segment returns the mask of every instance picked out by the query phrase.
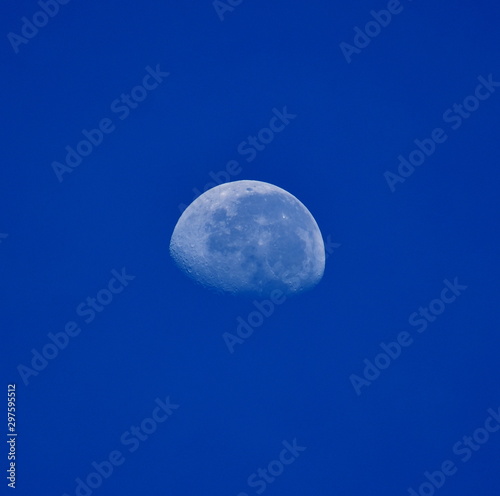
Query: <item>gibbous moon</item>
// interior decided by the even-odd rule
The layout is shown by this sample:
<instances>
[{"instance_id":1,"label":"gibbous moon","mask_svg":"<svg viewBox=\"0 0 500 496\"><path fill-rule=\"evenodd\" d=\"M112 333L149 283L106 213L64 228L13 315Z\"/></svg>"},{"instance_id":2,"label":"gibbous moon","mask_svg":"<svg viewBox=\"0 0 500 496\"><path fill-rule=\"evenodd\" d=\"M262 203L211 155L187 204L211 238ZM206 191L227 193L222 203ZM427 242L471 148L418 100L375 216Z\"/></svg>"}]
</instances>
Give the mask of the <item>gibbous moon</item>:
<instances>
[{"instance_id":1,"label":"gibbous moon","mask_svg":"<svg viewBox=\"0 0 500 496\"><path fill-rule=\"evenodd\" d=\"M241 180L222 184L207 191L192 202L178 220L171 238L170 252L178 267L196 282L208 288L221 292L261 297L268 296L275 288L287 295L298 294L315 286L322 278L325 265L325 253L323 239L316 221L304 205L295 197L283 189L268 183L250 180Z\"/></svg>"}]
</instances>

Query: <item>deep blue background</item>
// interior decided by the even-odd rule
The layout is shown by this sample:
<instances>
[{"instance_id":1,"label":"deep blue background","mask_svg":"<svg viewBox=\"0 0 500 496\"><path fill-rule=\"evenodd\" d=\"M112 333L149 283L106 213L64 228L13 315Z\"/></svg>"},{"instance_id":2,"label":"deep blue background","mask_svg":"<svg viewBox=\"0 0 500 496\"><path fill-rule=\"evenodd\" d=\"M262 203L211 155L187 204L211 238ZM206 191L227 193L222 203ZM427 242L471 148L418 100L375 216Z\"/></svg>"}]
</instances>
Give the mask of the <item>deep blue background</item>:
<instances>
[{"instance_id":1,"label":"deep blue background","mask_svg":"<svg viewBox=\"0 0 500 496\"><path fill-rule=\"evenodd\" d=\"M1 116L3 121L0 190L0 243L3 336L2 381L18 383L18 494L74 494L77 476L83 478L113 450L121 449L126 459L94 494L230 495L257 494L246 483L248 476L278 456L284 439L308 448L266 489L266 495L402 494L424 482L424 471L436 470L446 458L455 461L459 471L437 492L442 495L499 494L500 431L464 464L452 451L452 445L484 424L487 409L500 407L498 359L498 209L500 89L454 131L442 119L444 111L474 92L479 75L500 81L498 4L466 0L459 5L428 0L402 1L403 11L348 64L338 44L353 41L354 29L370 20L370 9L384 9L386 1L308 2L245 0L221 21L210 1L146 3L123 1L71 1L16 54L6 37L40 9L35 1L9 2L2 10ZM284 303L231 355L221 333L235 331L237 317L253 311L252 302L214 295L192 284L171 262L167 246L179 214L178 204L191 202L194 188L201 188L233 158L244 168L236 178L273 182L298 197L314 215L325 237L340 244L328 259L323 280L313 291ZM50 164L64 160L64 146L78 144L82 129L94 128L105 116L112 119L117 129L60 184ZM380 351L379 343L391 341L405 329L415 340L359 397L348 379ZM399 154L407 155L437 127L444 127L449 138L392 194L383 175L386 170L396 172ZM16 367L30 364L33 348L39 350L72 319L82 325L82 332L25 387ZM77 305L107 285L111 270L124 268L136 278L90 324L75 314ZM180 408L131 454L120 442L121 434L151 414L157 397L168 397ZM274 107L298 115L250 164L237 151L238 144L267 125ZM109 109L112 102L141 82L148 65L171 73L123 122ZM445 277L468 287L421 335L408 322L409 315L439 296Z\"/></svg>"}]
</instances>

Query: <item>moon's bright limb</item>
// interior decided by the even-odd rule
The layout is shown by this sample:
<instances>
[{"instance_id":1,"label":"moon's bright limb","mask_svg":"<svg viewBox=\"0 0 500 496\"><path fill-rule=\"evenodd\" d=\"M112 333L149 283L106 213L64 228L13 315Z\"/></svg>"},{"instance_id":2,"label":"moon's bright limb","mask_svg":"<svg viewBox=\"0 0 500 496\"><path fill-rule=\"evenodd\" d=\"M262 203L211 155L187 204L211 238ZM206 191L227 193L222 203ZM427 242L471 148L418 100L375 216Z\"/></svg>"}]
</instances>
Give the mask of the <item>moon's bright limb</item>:
<instances>
[{"instance_id":1,"label":"moon's bright limb","mask_svg":"<svg viewBox=\"0 0 500 496\"><path fill-rule=\"evenodd\" d=\"M209 288L230 293L257 296L268 296L273 289L278 289L287 295L299 293L315 286L322 277L325 265L324 243L317 223L305 206L295 197L283 189L268 183L250 180L243 180L222 184L209 190L196 199L183 213L176 225L170 243L170 253L180 269L197 282Z\"/></svg>"}]
</instances>

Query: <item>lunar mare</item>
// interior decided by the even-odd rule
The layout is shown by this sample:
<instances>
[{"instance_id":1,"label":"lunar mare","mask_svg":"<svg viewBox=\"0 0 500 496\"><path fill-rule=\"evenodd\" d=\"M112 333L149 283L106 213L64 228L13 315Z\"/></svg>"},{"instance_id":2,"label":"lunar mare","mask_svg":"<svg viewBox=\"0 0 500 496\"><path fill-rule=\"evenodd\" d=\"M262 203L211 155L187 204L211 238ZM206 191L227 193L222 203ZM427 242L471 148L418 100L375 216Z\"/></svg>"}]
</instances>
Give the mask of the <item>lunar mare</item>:
<instances>
[{"instance_id":1,"label":"lunar mare","mask_svg":"<svg viewBox=\"0 0 500 496\"><path fill-rule=\"evenodd\" d=\"M207 191L191 203L178 220L171 238L170 253L179 268L196 282L210 289L229 293L264 297L277 288L287 295L298 294L315 286L323 276L325 261L324 243L317 223L305 206L295 197L283 189L268 183L250 180L243 180L222 184Z\"/></svg>"}]
</instances>

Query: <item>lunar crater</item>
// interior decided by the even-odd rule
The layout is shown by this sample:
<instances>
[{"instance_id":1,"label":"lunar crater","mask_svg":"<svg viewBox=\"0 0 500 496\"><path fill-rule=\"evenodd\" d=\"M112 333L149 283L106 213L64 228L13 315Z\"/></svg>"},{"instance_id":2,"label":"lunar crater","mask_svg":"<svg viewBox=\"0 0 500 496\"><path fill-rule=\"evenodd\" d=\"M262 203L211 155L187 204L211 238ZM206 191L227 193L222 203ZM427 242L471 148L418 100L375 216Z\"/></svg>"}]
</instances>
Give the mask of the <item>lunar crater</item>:
<instances>
[{"instance_id":1,"label":"lunar crater","mask_svg":"<svg viewBox=\"0 0 500 496\"><path fill-rule=\"evenodd\" d=\"M246 180L226 183L205 192L188 207L180 218L174 230L170 245L170 252L176 263L188 276L204 286L219 291L256 296L267 296L273 289L279 289L288 295L299 293L315 286L322 277L325 263L324 244L318 225L306 207L295 197L281 188L264 182Z\"/></svg>"}]
</instances>

